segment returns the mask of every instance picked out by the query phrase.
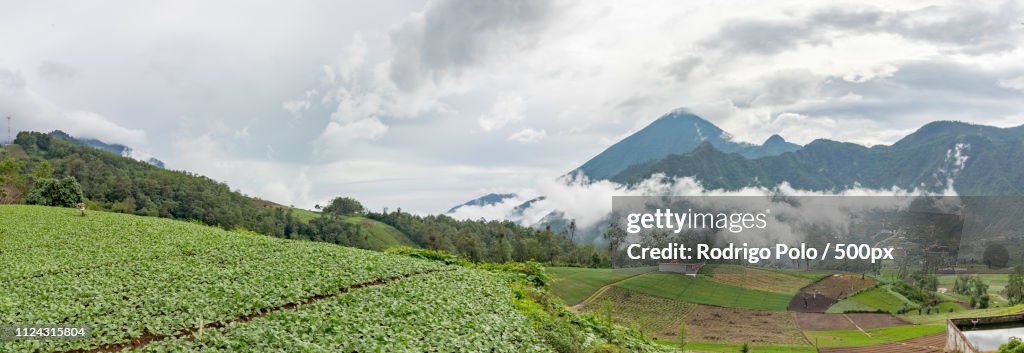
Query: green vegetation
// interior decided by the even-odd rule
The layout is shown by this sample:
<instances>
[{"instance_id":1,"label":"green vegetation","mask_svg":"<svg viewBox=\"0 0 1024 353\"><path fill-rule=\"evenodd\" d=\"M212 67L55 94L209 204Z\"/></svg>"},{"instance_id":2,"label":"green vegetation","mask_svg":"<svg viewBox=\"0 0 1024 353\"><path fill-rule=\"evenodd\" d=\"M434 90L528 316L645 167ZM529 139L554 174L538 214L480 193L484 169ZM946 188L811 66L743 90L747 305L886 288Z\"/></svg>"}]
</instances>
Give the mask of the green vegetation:
<instances>
[{"instance_id":1,"label":"green vegetation","mask_svg":"<svg viewBox=\"0 0 1024 353\"><path fill-rule=\"evenodd\" d=\"M57 322L93 326L92 339L79 341L1 341L0 351L60 352L125 344L144 336L156 339L140 349L147 352L189 352L354 351L420 352L428 351L561 352L616 351L643 352L659 350L638 331L569 312L561 301L544 290L543 268L534 263L476 264L443 253L424 249L403 250L388 254L312 242L279 239L241 231L228 231L195 223L95 211L82 218L72 209L36 206L0 205L0 254L0 283L19 283L0 293L0 322ZM206 323L202 336L197 329Z\"/></svg>"},{"instance_id":2,"label":"green vegetation","mask_svg":"<svg viewBox=\"0 0 1024 353\"><path fill-rule=\"evenodd\" d=\"M551 267L546 269L552 278L551 285L551 292L570 305L578 304L603 286L640 274L655 271L654 267L620 268L602 268L598 269L592 268L564 267Z\"/></svg>"},{"instance_id":3,"label":"green vegetation","mask_svg":"<svg viewBox=\"0 0 1024 353\"><path fill-rule=\"evenodd\" d=\"M740 351L743 344L720 343L686 342L686 349L689 353L691 351L713 353L735 353ZM751 344L749 346L751 352L762 353L816 353L817 351L814 347L808 346L784 345L773 345ZM674 343L666 341L658 341L658 343L667 346L678 346L678 343Z\"/></svg>"},{"instance_id":4,"label":"green vegetation","mask_svg":"<svg viewBox=\"0 0 1024 353\"><path fill-rule=\"evenodd\" d=\"M901 309L916 308L918 304L908 300L902 296L888 289L887 286L879 286L858 293L849 298L849 299L865 306L886 312L893 313L898 313Z\"/></svg>"},{"instance_id":5,"label":"green vegetation","mask_svg":"<svg viewBox=\"0 0 1024 353\"><path fill-rule=\"evenodd\" d=\"M735 265L706 265L703 270L711 275L707 279L725 284L766 291L791 295L798 293L800 289L816 281L822 275L794 275L801 272L788 272L776 271L749 266Z\"/></svg>"},{"instance_id":6,"label":"green vegetation","mask_svg":"<svg viewBox=\"0 0 1024 353\"><path fill-rule=\"evenodd\" d=\"M850 298L846 298L829 307L826 311L828 313L853 313L876 312L881 310L878 308L864 304Z\"/></svg>"},{"instance_id":7,"label":"green vegetation","mask_svg":"<svg viewBox=\"0 0 1024 353\"><path fill-rule=\"evenodd\" d=\"M580 311L591 313L599 312L605 308L601 307L607 305L615 323L630 327L637 328L649 337L678 341L678 335L684 317L695 306L692 304L654 296L622 288L613 287L603 293L595 300L583 306Z\"/></svg>"},{"instance_id":8,"label":"green vegetation","mask_svg":"<svg viewBox=\"0 0 1024 353\"><path fill-rule=\"evenodd\" d=\"M397 210L393 212L377 213L366 211L356 199L338 197L320 213L297 209L250 197L229 188L226 184L192 173L168 170L85 145L62 133L20 132L14 145L4 147L0 160L0 204L23 203L70 206L83 199L88 209L193 221L226 229L244 229L282 238L319 241L359 248L381 250L396 246L415 246L455 253L478 262L538 261L548 263L598 267L610 264L607 254L589 245L575 245L568 235L534 229L506 221L456 220L443 215L422 217ZM56 197L67 193L29 193L38 190L74 190L68 178L74 178L81 187L82 197Z\"/></svg>"},{"instance_id":9,"label":"green vegetation","mask_svg":"<svg viewBox=\"0 0 1024 353\"><path fill-rule=\"evenodd\" d=\"M704 275L694 277L676 274L660 273L651 273L630 278L614 285L652 295L691 303L727 307L743 308L774 311L785 311L788 306L791 296L770 292L756 290L724 284L707 279Z\"/></svg>"},{"instance_id":10,"label":"green vegetation","mask_svg":"<svg viewBox=\"0 0 1024 353\"><path fill-rule=\"evenodd\" d=\"M804 332L810 342L817 344L820 347L842 347L865 346L895 342L941 333L945 331L945 325L913 325L911 326L897 326L864 330L867 334L859 330L815 331L806 331Z\"/></svg>"},{"instance_id":11,"label":"green vegetation","mask_svg":"<svg viewBox=\"0 0 1024 353\"><path fill-rule=\"evenodd\" d=\"M83 341L4 341L2 351L22 351L31 344L47 352L92 347L100 344L126 342L143 334L170 335L198 325L199 321L212 322L227 321L268 308L302 301L313 296L334 293L348 286L443 268L439 263L317 243L289 241L252 234L232 232L171 220L93 212L82 218L75 211L61 208L0 205L0 224L4 224L3 234L0 281L19 285L7 287L0 298L0 323L60 322L92 325L94 339Z\"/></svg>"},{"instance_id":12,"label":"green vegetation","mask_svg":"<svg viewBox=\"0 0 1024 353\"><path fill-rule=\"evenodd\" d=\"M474 351L479 352L549 352L553 351L531 327L528 318L516 310L511 300L497 300L493 298L512 298L513 294L508 285L494 276L478 271L460 269L453 271L437 272L401 280L389 285L366 288L291 310L279 311L253 321L232 325L229 330L210 330L200 338L185 337L149 345L142 352L239 352L257 348L262 351L291 352L301 346L303 351L380 352Z\"/></svg>"},{"instance_id":13,"label":"green vegetation","mask_svg":"<svg viewBox=\"0 0 1024 353\"><path fill-rule=\"evenodd\" d=\"M990 316L995 316L1006 315L1024 312L1024 304L1014 306L983 309L978 309L966 311L957 311L953 312L943 311L939 311L930 315L918 315L916 311L898 316L902 319L917 324L944 324L946 319L955 318L977 317Z\"/></svg>"}]
</instances>

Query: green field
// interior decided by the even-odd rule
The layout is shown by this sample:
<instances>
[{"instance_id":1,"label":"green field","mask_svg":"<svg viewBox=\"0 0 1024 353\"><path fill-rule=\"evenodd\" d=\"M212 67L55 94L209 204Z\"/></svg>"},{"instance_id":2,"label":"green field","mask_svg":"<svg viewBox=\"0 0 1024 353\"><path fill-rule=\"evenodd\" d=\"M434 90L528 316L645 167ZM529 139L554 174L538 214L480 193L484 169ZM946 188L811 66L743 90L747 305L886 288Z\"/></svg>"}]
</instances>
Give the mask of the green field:
<instances>
[{"instance_id":1,"label":"green field","mask_svg":"<svg viewBox=\"0 0 1024 353\"><path fill-rule=\"evenodd\" d=\"M649 267L608 269L606 268L598 269L571 267L551 267L546 269L552 279L550 286L551 292L570 305L578 304L603 286L639 274L653 271L657 268Z\"/></svg>"},{"instance_id":2,"label":"green field","mask_svg":"<svg viewBox=\"0 0 1024 353\"><path fill-rule=\"evenodd\" d=\"M0 269L0 283L18 283L0 292L0 323L62 323L92 326L92 339L75 341L0 341L0 352L59 352L128 342L146 334L169 339L149 346L145 350L240 351L284 351L291 347L306 351L453 351L458 350L549 351L513 303L513 294L504 277L423 260L320 243L282 239L165 219L99 212L80 217L75 209L6 205L0 206ZM208 335L191 342L189 331L201 323L226 323L227 332L207 326ZM249 320L243 318L266 310L271 314Z\"/></svg>"},{"instance_id":3,"label":"green field","mask_svg":"<svg viewBox=\"0 0 1024 353\"><path fill-rule=\"evenodd\" d=\"M799 272L787 272L772 270L749 266L733 265L708 265L703 268L702 272L710 275L707 279L729 285L740 286L745 288L772 292L791 295L798 293L800 289L812 283L822 275Z\"/></svg>"},{"instance_id":4,"label":"green field","mask_svg":"<svg viewBox=\"0 0 1024 353\"><path fill-rule=\"evenodd\" d=\"M649 337L664 339L671 339L677 337L678 329L687 313L695 306L692 304L654 296L622 288L612 287L580 309L584 312L591 313L597 312L599 317L603 305L610 305L614 321L625 326L639 329Z\"/></svg>"},{"instance_id":5,"label":"green field","mask_svg":"<svg viewBox=\"0 0 1024 353\"><path fill-rule=\"evenodd\" d=\"M907 340L911 339L945 332L945 325L912 325L910 326L897 326L865 330L869 336L859 330L815 331L804 331L809 341L819 347L843 347L866 346Z\"/></svg>"},{"instance_id":6,"label":"green field","mask_svg":"<svg viewBox=\"0 0 1024 353\"><path fill-rule=\"evenodd\" d=\"M366 235L371 249L379 250L383 250L394 247L415 247L416 245L403 233L390 225L360 216L345 217L345 222L361 226L361 232Z\"/></svg>"},{"instance_id":7,"label":"green field","mask_svg":"<svg viewBox=\"0 0 1024 353\"><path fill-rule=\"evenodd\" d=\"M884 286L880 286L862 291L852 296L848 299L868 307L891 313L897 313L900 308L905 306L908 308L915 308L919 305L906 299L902 296L892 291Z\"/></svg>"},{"instance_id":8,"label":"green field","mask_svg":"<svg viewBox=\"0 0 1024 353\"><path fill-rule=\"evenodd\" d=\"M742 344L720 343L688 342L685 347L687 352L692 352L694 351L712 353L731 353L740 352ZM814 347L808 346L774 345L750 344L749 347L751 352L760 353L816 353L817 351ZM665 347L670 349L675 348L674 352L678 352L679 343L665 340L656 341Z\"/></svg>"},{"instance_id":9,"label":"green field","mask_svg":"<svg viewBox=\"0 0 1024 353\"><path fill-rule=\"evenodd\" d=\"M792 296L777 293L755 290L716 282L708 279L703 274L696 277L666 273L650 273L630 278L614 285L652 295L696 304L775 311L785 311Z\"/></svg>"},{"instance_id":10,"label":"green field","mask_svg":"<svg viewBox=\"0 0 1024 353\"><path fill-rule=\"evenodd\" d=\"M996 316L1014 314L1024 312L1024 304L1020 304L1012 307L1005 307L981 309L965 311L958 311L954 312L942 311L938 313L929 315L917 315L916 311L903 315L898 316L902 319L917 324L943 324L947 319L954 318L981 317L988 316Z\"/></svg>"}]
</instances>

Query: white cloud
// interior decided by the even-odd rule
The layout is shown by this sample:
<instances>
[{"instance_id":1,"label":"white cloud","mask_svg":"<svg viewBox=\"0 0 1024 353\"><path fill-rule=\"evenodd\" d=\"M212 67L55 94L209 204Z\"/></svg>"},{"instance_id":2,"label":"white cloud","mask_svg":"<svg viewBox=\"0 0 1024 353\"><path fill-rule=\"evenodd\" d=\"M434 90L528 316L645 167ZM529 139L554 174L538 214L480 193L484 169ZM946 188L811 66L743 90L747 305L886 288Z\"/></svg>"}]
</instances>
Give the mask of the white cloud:
<instances>
[{"instance_id":1,"label":"white cloud","mask_svg":"<svg viewBox=\"0 0 1024 353\"><path fill-rule=\"evenodd\" d=\"M509 136L507 140L514 141L525 143L537 143L544 139L547 136L547 132L544 130L536 130L532 128L526 128L515 133Z\"/></svg>"},{"instance_id":2,"label":"white cloud","mask_svg":"<svg viewBox=\"0 0 1024 353\"><path fill-rule=\"evenodd\" d=\"M489 132L500 128L510 123L524 119L523 113L525 108L525 103L522 97L516 96L503 96L496 101L489 112L479 118L478 123L483 130Z\"/></svg>"},{"instance_id":3,"label":"white cloud","mask_svg":"<svg viewBox=\"0 0 1024 353\"><path fill-rule=\"evenodd\" d=\"M144 130L126 128L95 112L65 108L36 93L28 82L19 73L0 68L0 109L4 109L0 113L13 118L12 124L16 130L32 130L46 132L54 130L62 130L76 137L95 138L111 143L120 143L135 148L143 148L147 139Z\"/></svg>"}]
</instances>

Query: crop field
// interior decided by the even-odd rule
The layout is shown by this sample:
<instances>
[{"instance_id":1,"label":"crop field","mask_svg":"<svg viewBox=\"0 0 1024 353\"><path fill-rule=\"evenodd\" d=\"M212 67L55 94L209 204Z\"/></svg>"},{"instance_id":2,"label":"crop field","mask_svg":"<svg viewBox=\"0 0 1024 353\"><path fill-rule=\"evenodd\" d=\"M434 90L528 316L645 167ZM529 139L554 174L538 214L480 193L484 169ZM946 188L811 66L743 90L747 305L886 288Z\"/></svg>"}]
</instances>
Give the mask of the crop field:
<instances>
[{"instance_id":1,"label":"crop field","mask_svg":"<svg viewBox=\"0 0 1024 353\"><path fill-rule=\"evenodd\" d=\"M1 341L0 351L57 352L124 345L155 337L172 338L195 330L201 322L227 324L267 314L251 323L281 321L280 325L305 326L310 333L347 329L354 319L350 316L322 317L316 310L344 313L348 309L326 308L353 299L376 316L364 318L362 341L351 341L352 347L403 347L398 331L383 331L384 336L372 337L367 333L375 325L423 325L420 331L415 328L402 328L410 332L430 332L431 344L448 347L458 344L493 345L482 338L462 338L468 329L491 333L495 339L523 344L516 349L534 350L534 339L519 329L523 319L511 313L511 292L496 289L501 279L488 280L437 263L320 243L286 240L253 234L233 232L174 220L95 212L80 218L76 210L30 206L0 206L0 252L0 279L5 290L0 293L0 324L71 324L92 326L92 339L76 341ZM283 344L277 335L227 336L221 343L239 344L257 351ZM444 297L421 308L409 303L431 295ZM476 304L463 313L450 309L462 299ZM325 343L305 336L312 352ZM325 299L310 306L298 305L315 298ZM287 342L294 347L307 347L305 342ZM445 293L466 293L463 299ZM479 292L463 287L471 285L480 287ZM213 349L205 339L196 342ZM218 337L217 331L210 331L211 340ZM231 331L233 335L257 331ZM271 310L294 307L302 310Z\"/></svg>"},{"instance_id":2,"label":"crop field","mask_svg":"<svg viewBox=\"0 0 1024 353\"><path fill-rule=\"evenodd\" d=\"M650 273L630 278L616 284L615 286L670 299L697 304L774 311L785 311L790 300L791 296L783 294L756 290L721 283L710 280L703 275L692 277L678 274L662 273Z\"/></svg>"},{"instance_id":3,"label":"crop field","mask_svg":"<svg viewBox=\"0 0 1024 353\"><path fill-rule=\"evenodd\" d=\"M686 352L733 353L741 351L742 344L724 343L692 342L686 344ZM749 344L750 351L758 353L816 353L817 351L814 347L803 345L794 345L796 346L783 345ZM659 343L667 347L674 347L678 353L678 342L674 343L666 341L659 341Z\"/></svg>"},{"instance_id":4,"label":"crop field","mask_svg":"<svg viewBox=\"0 0 1024 353\"><path fill-rule=\"evenodd\" d=\"M298 347L306 352L551 352L536 335L527 319L517 312L510 300L492 300L501 297L512 298L511 290L490 276L477 271L459 269L422 275L400 280L388 285L360 289L293 310L279 311L251 321L233 324L221 329L212 330L198 338L183 337L148 345L142 352L235 352L252 350L280 352L293 351Z\"/></svg>"},{"instance_id":5,"label":"crop field","mask_svg":"<svg viewBox=\"0 0 1024 353\"><path fill-rule=\"evenodd\" d=\"M688 314L685 321L688 329L688 337L691 341L717 343L737 343L799 345L804 345L808 344L797 325L794 316L790 313L731 308L723 308L700 305Z\"/></svg>"},{"instance_id":6,"label":"crop field","mask_svg":"<svg viewBox=\"0 0 1024 353\"><path fill-rule=\"evenodd\" d=\"M656 271L655 267L621 268L608 269L604 268L599 269L568 267L552 267L547 269L552 279L550 286L551 292L570 305L578 304L600 288L604 286L639 274Z\"/></svg>"},{"instance_id":7,"label":"crop field","mask_svg":"<svg viewBox=\"0 0 1024 353\"><path fill-rule=\"evenodd\" d=\"M775 271L761 269L754 267L734 265L709 265L704 268L710 273L709 279L725 284L765 291L792 295L797 293L802 288L810 284L815 280L813 276L801 276Z\"/></svg>"},{"instance_id":8,"label":"crop field","mask_svg":"<svg viewBox=\"0 0 1024 353\"><path fill-rule=\"evenodd\" d=\"M689 303L653 296L622 288L612 287L580 309L584 312L593 313L600 310L602 305L606 303L611 306L613 318L616 322L625 326L638 328L650 337L661 339L676 339L678 335L678 327L682 324L684 316L695 306Z\"/></svg>"},{"instance_id":9,"label":"crop field","mask_svg":"<svg viewBox=\"0 0 1024 353\"><path fill-rule=\"evenodd\" d=\"M945 325L909 325L870 329L865 330L867 334L859 330L819 331L804 331L808 339L819 347L850 347L875 345L907 340L945 332Z\"/></svg>"},{"instance_id":10,"label":"crop field","mask_svg":"<svg viewBox=\"0 0 1024 353\"><path fill-rule=\"evenodd\" d=\"M866 290L858 293L848 298L848 299L872 308L891 313L896 313L901 307L905 306L909 308L914 308L919 305L904 298L900 295L883 286Z\"/></svg>"}]
</instances>

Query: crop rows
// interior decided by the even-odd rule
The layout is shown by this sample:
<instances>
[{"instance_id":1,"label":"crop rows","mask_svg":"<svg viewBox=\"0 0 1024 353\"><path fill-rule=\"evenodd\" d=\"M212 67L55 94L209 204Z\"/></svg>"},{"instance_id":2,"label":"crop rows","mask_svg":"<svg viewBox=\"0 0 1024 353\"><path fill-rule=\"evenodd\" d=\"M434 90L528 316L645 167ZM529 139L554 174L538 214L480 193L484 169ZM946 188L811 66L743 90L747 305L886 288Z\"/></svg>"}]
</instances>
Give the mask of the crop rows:
<instances>
[{"instance_id":1,"label":"crop rows","mask_svg":"<svg viewBox=\"0 0 1024 353\"><path fill-rule=\"evenodd\" d=\"M420 275L395 281L387 285L364 288L291 310L278 311L252 321L235 323L221 329L209 331L201 337L192 336L153 343L144 347L142 352L285 352L289 351L318 352L550 352L540 340L527 319L515 309L511 299L513 295L499 277L473 270L459 269Z\"/></svg>"},{"instance_id":2,"label":"crop rows","mask_svg":"<svg viewBox=\"0 0 1024 353\"><path fill-rule=\"evenodd\" d=\"M332 293L352 285L437 269L442 266L436 263L325 244L285 240L227 231L176 221L95 212L79 218L74 210L23 206L0 206L0 282L0 324L83 324L92 326L93 339L81 341L0 341L0 351L61 351L127 342L144 334L171 335L205 322L227 321L268 308L302 301L313 296Z\"/></svg>"}]
</instances>

